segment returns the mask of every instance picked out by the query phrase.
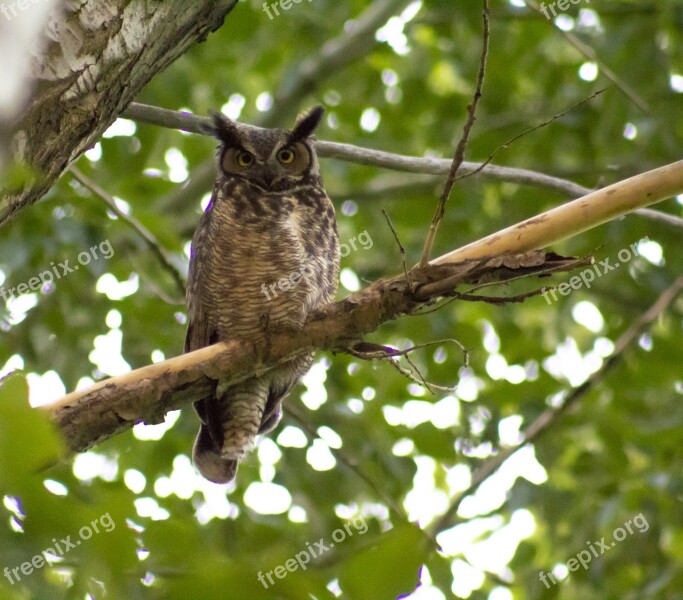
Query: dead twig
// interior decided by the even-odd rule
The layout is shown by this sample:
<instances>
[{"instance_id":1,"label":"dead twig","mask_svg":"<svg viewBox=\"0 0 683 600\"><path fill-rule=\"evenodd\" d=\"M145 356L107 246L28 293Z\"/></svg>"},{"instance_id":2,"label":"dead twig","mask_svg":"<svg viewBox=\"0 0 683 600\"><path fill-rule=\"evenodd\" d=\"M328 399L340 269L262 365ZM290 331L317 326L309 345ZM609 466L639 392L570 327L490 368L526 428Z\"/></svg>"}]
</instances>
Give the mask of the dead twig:
<instances>
[{"instance_id":1,"label":"dead twig","mask_svg":"<svg viewBox=\"0 0 683 600\"><path fill-rule=\"evenodd\" d=\"M476 119L476 110L481 97L486 68L489 44L489 9L488 0L483 0L483 36L478 75L473 98L467 109L467 118L463 128L463 133L457 145L451 166L426 238L420 262L420 266L424 267L429 261L438 228L445 214L445 207L456 178L457 172L464 159L464 154L472 127Z\"/></svg>"}]
</instances>

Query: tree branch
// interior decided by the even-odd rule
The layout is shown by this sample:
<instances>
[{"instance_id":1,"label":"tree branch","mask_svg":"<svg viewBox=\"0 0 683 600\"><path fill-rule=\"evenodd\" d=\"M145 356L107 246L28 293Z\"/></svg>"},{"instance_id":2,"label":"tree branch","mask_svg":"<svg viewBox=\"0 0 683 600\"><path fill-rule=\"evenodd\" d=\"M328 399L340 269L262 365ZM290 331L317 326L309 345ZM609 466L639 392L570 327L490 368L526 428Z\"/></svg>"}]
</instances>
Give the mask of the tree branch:
<instances>
[{"instance_id":1,"label":"tree branch","mask_svg":"<svg viewBox=\"0 0 683 600\"><path fill-rule=\"evenodd\" d=\"M683 160L681 160L613 184L515 225L447 254L433 261L439 264L480 257L483 246L490 255L503 255L511 253L519 253L544 247L571 237L628 213L635 209L647 206L681 193L683 189Z\"/></svg>"},{"instance_id":2,"label":"tree branch","mask_svg":"<svg viewBox=\"0 0 683 600\"><path fill-rule=\"evenodd\" d=\"M53 184L69 164L95 143L123 109L155 75L221 25L238 0L197 0L188 3L166 2L154 4L122 1L105 3L63 2L64 10L51 13L49 29L52 36L38 60L32 61L35 92L13 132L12 147L15 152L13 159L29 168L31 174L23 184L0 190L0 226L9 221L19 210L36 202Z\"/></svg>"},{"instance_id":3,"label":"tree branch","mask_svg":"<svg viewBox=\"0 0 683 600\"><path fill-rule=\"evenodd\" d=\"M120 210L113 197L91 179L82 173L79 169L72 165L69 169L75 179L103 201L109 208L113 212L137 234L146 244L157 258L163 269L169 273L177 288L180 293L181 298L185 298L185 284L183 276L174 265L170 255L155 236L141 223L135 218L127 214Z\"/></svg>"},{"instance_id":4,"label":"tree branch","mask_svg":"<svg viewBox=\"0 0 683 600\"><path fill-rule=\"evenodd\" d=\"M457 172L464 160L464 155L471 130L476 119L476 111L482 92L486 69L489 46L489 9L488 0L483 0L483 9L482 13L483 22L482 47L477 78L472 100L467 107L467 117L450 166L449 171L440 196L424 245L420 261L420 266L425 266L429 261L438 228L444 216L446 205L456 179Z\"/></svg>"},{"instance_id":5,"label":"tree branch","mask_svg":"<svg viewBox=\"0 0 683 600\"><path fill-rule=\"evenodd\" d=\"M437 175L448 174L452 161L448 159L406 156L347 144L320 140L315 140L316 151L321 158L335 159L402 172ZM475 174L484 179L528 185L555 192L567 197L576 198L590 194L592 190L568 180L529 170L464 161L458 170L464 175ZM199 134L202 123L208 123L208 119L190 114L132 102L121 116L143 123ZM683 228L683 219L658 211L638 209L635 213L650 220L667 223L672 226ZM238 127L248 129L257 127L252 125L239 123ZM190 181L189 185L200 194L201 188ZM212 178L215 170L212 165L210 173Z\"/></svg>"},{"instance_id":6,"label":"tree branch","mask_svg":"<svg viewBox=\"0 0 683 600\"><path fill-rule=\"evenodd\" d=\"M415 157L386 152L343 143L315 140L316 151L321 158L337 159L358 164L411 173L442 175L448 174L452 160L429 157ZM487 165L480 174L483 178L514 183L530 185L560 193L564 196L577 197L589 193L589 189L567 180L528 170L492 165ZM200 129L201 125L209 122L208 118L138 103L131 103L120 115L138 122L204 135ZM465 161L460 165L460 172L466 174L479 170L483 164ZM248 130L257 126L242 123L238 123L238 127Z\"/></svg>"},{"instance_id":7,"label":"tree branch","mask_svg":"<svg viewBox=\"0 0 683 600\"><path fill-rule=\"evenodd\" d=\"M509 260L502 256L523 253L577 234L637 207L651 204L683 191L683 160L618 183L554 209L436 259L426 268L409 270L410 284L403 275L386 280L380 280L342 301L327 306L310 315L302 331L271 331L266 339L223 342L100 382L85 390L74 392L45 408L59 427L73 450L81 451L130 427L137 422L158 423L168 411L180 408L206 395L212 388L212 382L219 379L234 383L263 373L277 364L300 354L316 350L341 348L371 332L381 324L404 314L410 314L419 306L434 299L450 295L458 284L479 282L485 277L501 280L519 276L520 272L535 273L549 270L547 257L534 262L513 257Z\"/></svg>"}]
</instances>

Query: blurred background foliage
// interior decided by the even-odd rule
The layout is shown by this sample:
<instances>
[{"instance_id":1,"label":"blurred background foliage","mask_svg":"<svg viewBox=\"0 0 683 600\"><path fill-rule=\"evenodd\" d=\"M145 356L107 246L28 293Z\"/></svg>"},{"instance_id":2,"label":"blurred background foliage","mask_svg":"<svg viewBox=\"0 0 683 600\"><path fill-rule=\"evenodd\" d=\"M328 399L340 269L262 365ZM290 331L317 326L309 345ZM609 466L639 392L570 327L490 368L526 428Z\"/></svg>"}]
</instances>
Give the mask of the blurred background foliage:
<instances>
[{"instance_id":1,"label":"blurred background foliage","mask_svg":"<svg viewBox=\"0 0 683 600\"><path fill-rule=\"evenodd\" d=\"M197 424L191 409L168 415L164 425L136 428L66 461L58 438L25 400L39 405L97 380L179 354L183 347L185 316L181 293L141 238L68 172L43 199L0 232L0 285L7 290L56 265L108 240L113 252L31 294L0 304L0 368L19 370L0 387L0 569L16 567L107 513L117 524L64 555L56 568L41 568L13 583L0 576L0 598L192 598L232 600L251 598L375 598L526 600L538 598L683 598L683 305L680 300L626 353L623 363L536 443L520 451L463 504L434 540L429 528L468 485L473 471L503 447L516 444L524 427L601 365L616 339L682 271L681 229L632 214L553 247L558 252L619 261L618 252L647 237L633 258L586 287L549 304L541 297L506 306L453 302L437 312L388 323L368 339L401 347L455 337L471 351L468 368L455 345L439 343L412 356L425 378L458 390L431 394L389 366L324 354L290 399L282 424L242 463L236 483L223 487L204 482L188 459ZM321 102L328 111L319 138L418 156L452 156L471 99L481 45L481 3L432 0L401 2L364 51L342 66L317 73L303 95L289 94L303 61L314 60L325 42L342 35L372 2L301 1L270 20L259 0L245 0L227 17L224 26L150 82L138 101L204 115L217 108L247 123L290 126L298 111ZM609 85L606 92L499 152L494 162L567 178L588 187L600 186L679 159L683 137L683 3L674 0L578 2L551 22L517 0L497 1L491 6L491 47L484 92L466 159L482 161L507 140ZM211 160L214 144L208 138L121 120L76 165L155 235L181 273L186 274L190 239L210 190L195 185L197 170ZM325 184L336 205L342 242L367 231L373 243L344 257L340 298L369 281L401 271L400 253L380 209L388 211L411 262L417 262L441 179L323 159ZM455 186L434 252L440 254L565 201L558 193L516 184L469 179ZM310 563L265 588L257 578L350 523L366 523ZM572 573L567 561L640 513L649 523ZM644 105L640 107L570 43L563 32L573 32L633 91ZM682 217L682 195L656 207ZM512 296L519 285L497 291Z\"/></svg>"}]
</instances>

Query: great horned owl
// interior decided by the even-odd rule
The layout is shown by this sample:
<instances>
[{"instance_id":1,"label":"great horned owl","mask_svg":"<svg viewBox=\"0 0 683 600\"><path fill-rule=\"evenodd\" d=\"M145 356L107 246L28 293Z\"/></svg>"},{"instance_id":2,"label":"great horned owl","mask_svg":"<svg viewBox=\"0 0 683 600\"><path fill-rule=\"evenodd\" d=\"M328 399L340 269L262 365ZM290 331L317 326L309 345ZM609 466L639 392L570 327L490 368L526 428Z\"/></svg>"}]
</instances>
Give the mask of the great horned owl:
<instances>
[{"instance_id":1,"label":"great horned owl","mask_svg":"<svg viewBox=\"0 0 683 600\"><path fill-rule=\"evenodd\" d=\"M301 328L309 312L332 300L337 288L340 252L333 205L323 187L317 155L309 139L323 115L323 107L317 107L298 118L292 130L241 128L225 116L216 113L206 131L219 139L218 172L210 202L193 237L187 290L188 324L185 351L192 351L220 341L253 338L273 328ZM272 430L281 419L281 402L311 366L313 356L305 355L285 363L262 375L234 385L217 384L213 394L194 403L201 422L193 452L194 464L204 477L217 484L233 480L239 462L253 445L256 435Z\"/></svg>"}]
</instances>

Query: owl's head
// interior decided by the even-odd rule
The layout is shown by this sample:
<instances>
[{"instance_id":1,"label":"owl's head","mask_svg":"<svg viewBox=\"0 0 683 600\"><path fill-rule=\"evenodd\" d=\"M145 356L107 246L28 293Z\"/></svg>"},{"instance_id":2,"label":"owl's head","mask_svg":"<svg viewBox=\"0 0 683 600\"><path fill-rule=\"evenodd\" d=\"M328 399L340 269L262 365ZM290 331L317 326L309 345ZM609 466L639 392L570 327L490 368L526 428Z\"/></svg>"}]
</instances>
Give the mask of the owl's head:
<instances>
[{"instance_id":1,"label":"owl's head","mask_svg":"<svg viewBox=\"0 0 683 600\"><path fill-rule=\"evenodd\" d=\"M253 127L239 126L224 115L213 112L211 124L204 127L204 132L216 137L220 142L218 153L219 161L219 168L224 175L245 179L267 191L284 191L305 184L319 184L320 177L318 160L310 139L311 135L318 125L324 112L324 107L318 106L299 116L292 130L278 129L266 129Z\"/></svg>"}]
</instances>

